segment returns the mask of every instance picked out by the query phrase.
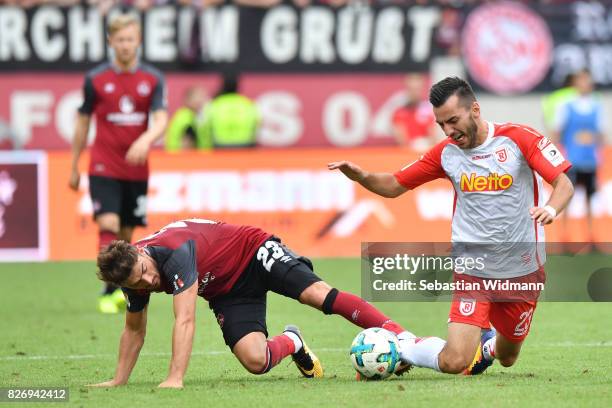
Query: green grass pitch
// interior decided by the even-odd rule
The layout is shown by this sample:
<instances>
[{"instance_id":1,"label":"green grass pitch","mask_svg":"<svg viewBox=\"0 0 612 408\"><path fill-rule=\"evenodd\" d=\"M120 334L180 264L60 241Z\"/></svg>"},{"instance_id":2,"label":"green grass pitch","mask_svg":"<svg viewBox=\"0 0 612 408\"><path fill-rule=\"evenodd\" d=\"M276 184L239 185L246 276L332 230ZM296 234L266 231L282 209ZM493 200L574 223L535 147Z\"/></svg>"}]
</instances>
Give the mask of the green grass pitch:
<instances>
[{"instance_id":1,"label":"green grass pitch","mask_svg":"<svg viewBox=\"0 0 612 408\"><path fill-rule=\"evenodd\" d=\"M517 407L612 406L612 303L540 303L533 320L532 329L517 365L507 370L496 364L484 376L472 377L443 375L424 369L413 369L409 374L380 382L357 383L348 358L350 342L359 330L338 316L329 316L272 293L268 296L268 328L271 335L278 334L287 323L298 324L325 367L325 378L321 380L303 379L288 358L263 377L252 375L245 371L225 347L220 331L206 302L198 299L197 326L192 357L183 390L162 390L155 388L165 377L170 362L172 317L171 296L160 294L151 296L147 339L128 385L113 389L90 389L84 385L110 379L114 372L118 343L124 317L100 315L95 308L96 295L102 285L94 278L94 263L76 263L0 264L2 295L0 314L0 387L70 387L70 406L97 407L145 406L149 407L290 406L316 407L339 406L408 406ZM447 303L378 303L382 310L418 335L445 336L448 307ZM320 259L315 262L317 272L333 286L356 293L360 292L359 260L355 259ZM22 403L14 406L43 405Z\"/></svg>"}]
</instances>

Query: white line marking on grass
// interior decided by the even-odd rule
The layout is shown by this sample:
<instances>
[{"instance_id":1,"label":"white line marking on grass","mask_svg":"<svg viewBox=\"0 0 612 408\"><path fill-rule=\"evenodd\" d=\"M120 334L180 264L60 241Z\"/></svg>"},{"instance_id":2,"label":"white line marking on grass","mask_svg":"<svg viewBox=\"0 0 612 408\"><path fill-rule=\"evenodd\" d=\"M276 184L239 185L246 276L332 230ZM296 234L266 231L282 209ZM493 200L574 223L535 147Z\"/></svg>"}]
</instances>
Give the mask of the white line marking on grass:
<instances>
[{"instance_id":1,"label":"white line marking on grass","mask_svg":"<svg viewBox=\"0 0 612 408\"><path fill-rule=\"evenodd\" d=\"M0 361L17 361L40 360L86 360L93 359L116 358L117 354L84 354L82 355L60 355L6 356L0 356ZM538 344L538 347L572 348L587 347L612 347L612 341L603 341L601 342L587 342L583 343L569 342L548 343ZM211 350L209 351L196 351L192 352L192 356L206 356L231 354L230 350ZM170 357L172 353L164 352L151 352L147 353L141 353L140 357ZM317 348L316 352L347 352L348 348Z\"/></svg>"},{"instance_id":2,"label":"white line marking on grass","mask_svg":"<svg viewBox=\"0 0 612 408\"><path fill-rule=\"evenodd\" d=\"M0 361L16 361L39 360L84 360L93 359L116 358L117 354L85 354L83 355L36 355L30 356L26 355L22 356L18 355L14 356L0 356ZM192 352L191 356L203 356L231 354L230 350L225 350L221 351L217 350L212 350L208 351L196 351ZM142 357L170 357L172 353L164 352L147 352L139 354ZM317 352L335 352L346 351L345 349L337 348L318 348Z\"/></svg>"}]
</instances>

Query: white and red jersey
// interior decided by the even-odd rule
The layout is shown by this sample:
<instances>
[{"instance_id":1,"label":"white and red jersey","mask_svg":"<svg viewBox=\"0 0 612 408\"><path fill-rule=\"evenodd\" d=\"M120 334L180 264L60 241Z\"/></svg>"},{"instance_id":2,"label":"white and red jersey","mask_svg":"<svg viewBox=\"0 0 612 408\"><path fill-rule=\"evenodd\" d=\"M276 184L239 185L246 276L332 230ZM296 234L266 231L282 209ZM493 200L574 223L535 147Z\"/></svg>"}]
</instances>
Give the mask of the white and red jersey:
<instances>
[{"instance_id":1,"label":"white and red jersey","mask_svg":"<svg viewBox=\"0 0 612 408\"><path fill-rule=\"evenodd\" d=\"M558 148L546 138L531 128L515 124L494 124L488 123L488 135L484 143L472 149L460 149L450 137L439 143L418 160L394 174L398 182L408 189L413 189L426 182L445 177L451 181L455 191L452 225L452 242L499 244L495 250L496 264L483 274L477 271L470 274L491 276L491 272L500 278L521 276L536 271L545 261L545 255L525 250L523 243L545 242L544 229L531 218L529 211L531 207L544 205L542 194L542 177L550 184L558 175L571 167Z\"/></svg>"}]
</instances>

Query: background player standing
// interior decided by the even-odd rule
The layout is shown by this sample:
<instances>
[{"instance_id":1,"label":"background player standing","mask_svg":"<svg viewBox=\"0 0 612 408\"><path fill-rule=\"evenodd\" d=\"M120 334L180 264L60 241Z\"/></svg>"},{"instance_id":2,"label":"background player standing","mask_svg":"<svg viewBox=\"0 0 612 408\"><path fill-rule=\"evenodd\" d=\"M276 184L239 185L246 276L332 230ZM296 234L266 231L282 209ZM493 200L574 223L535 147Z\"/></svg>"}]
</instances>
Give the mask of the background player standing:
<instances>
[{"instance_id":1,"label":"background player standing","mask_svg":"<svg viewBox=\"0 0 612 408\"><path fill-rule=\"evenodd\" d=\"M72 168L68 185L74 190L78 190L80 177L78 170L79 157L86 145L92 115L96 116L96 137L92 147L89 168L89 188L93 205L95 220L99 228L99 249L103 248L116 239L131 241L134 226L146 226L146 202L148 174L148 154L152 144L162 136L167 123L165 82L162 74L154 68L139 62L138 51L141 41L141 29L137 17L130 15L119 15L110 21L108 28L108 41L113 53L112 60L95 68L86 75L83 88L84 100L78 115L72 149ZM124 301L123 294L113 285L108 283L98 302L98 309L104 313L117 313ZM152 119L149 127L149 112L152 112Z\"/></svg>"},{"instance_id":2,"label":"background player standing","mask_svg":"<svg viewBox=\"0 0 612 408\"><path fill-rule=\"evenodd\" d=\"M495 243L503 252L494 257L504 268L492 268L486 271L489 278L517 278L541 280L538 275L543 274L543 260L539 255L517 251L528 243L544 242L544 224L549 224L567 205L573 194L573 187L565 172L571 167L551 141L530 128L514 124L495 124L485 121L481 115L480 106L469 84L458 77L449 77L435 84L430 91L430 97L437 123L448 137L435 146L418 160L406 166L396 173L371 173L350 162L344 161L329 163L329 170L337 169L369 190L384 197L396 197L427 182L440 178L449 178L455 190L455 202L452 221L452 243ZM524 301L491 302L480 299L466 299L454 298L449 316L448 337L446 341L436 337L416 338L400 338L402 360L413 365L447 373L479 374L497 358L503 366L512 366L517 359L523 342L527 335L537 300L535 296ZM554 187L550 198L544 206L540 175ZM492 324L497 331L488 330Z\"/></svg>"},{"instance_id":3,"label":"background player standing","mask_svg":"<svg viewBox=\"0 0 612 408\"><path fill-rule=\"evenodd\" d=\"M555 140L560 142L572 164L572 169L567 173L574 185L583 185L586 195L586 210L588 231L587 240L591 242L595 241L593 234L593 224L591 204L592 198L596 191L597 179L597 170L599 163L599 149L602 145L604 140L605 112L603 104L599 97L594 94L594 84L590 72L586 70L580 70L573 75L573 82L576 94L559 106L555 121ZM565 242L571 240L571 235L566 225L563 238Z\"/></svg>"}]
</instances>

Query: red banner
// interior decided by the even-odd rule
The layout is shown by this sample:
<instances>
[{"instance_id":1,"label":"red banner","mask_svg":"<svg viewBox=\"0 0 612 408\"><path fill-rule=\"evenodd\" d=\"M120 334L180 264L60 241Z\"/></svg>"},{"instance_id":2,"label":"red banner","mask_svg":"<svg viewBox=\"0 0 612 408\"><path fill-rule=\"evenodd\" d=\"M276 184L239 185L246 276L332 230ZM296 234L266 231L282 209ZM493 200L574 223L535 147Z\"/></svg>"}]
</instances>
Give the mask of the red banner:
<instances>
[{"instance_id":1,"label":"red banner","mask_svg":"<svg viewBox=\"0 0 612 408\"><path fill-rule=\"evenodd\" d=\"M0 152L0 261L27 260L44 260L47 256L47 199L46 195L47 181L46 158L44 153L36 152L24 152L14 153Z\"/></svg>"},{"instance_id":2,"label":"red banner","mask_svg":"<svg viewBox=\"0 0 612 408\"><path fill-rule=\"evenodd\" d=\"M393 145L394 141L391 130L391 114L404 103L402 75L363 74L346 76L336 75L251 75L243 76L241 83L242 92L256 101L263 121L258 133L258 144L267 147L334 147ZM68 149L73 136L76 111L82 100L82 88L83 74L48 74L14 74L0 76L0 121L5 121L9 131L0 136L0 148L53 149ZM202 86L213 96L221 82L215 75L173 74L167 76L170 114L177 109L187 88L196 85ZM95 136L91 131L90 138Z\"/></svg>"}]
</instances>

